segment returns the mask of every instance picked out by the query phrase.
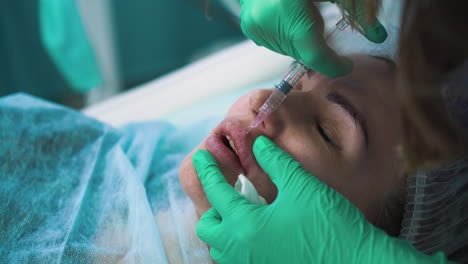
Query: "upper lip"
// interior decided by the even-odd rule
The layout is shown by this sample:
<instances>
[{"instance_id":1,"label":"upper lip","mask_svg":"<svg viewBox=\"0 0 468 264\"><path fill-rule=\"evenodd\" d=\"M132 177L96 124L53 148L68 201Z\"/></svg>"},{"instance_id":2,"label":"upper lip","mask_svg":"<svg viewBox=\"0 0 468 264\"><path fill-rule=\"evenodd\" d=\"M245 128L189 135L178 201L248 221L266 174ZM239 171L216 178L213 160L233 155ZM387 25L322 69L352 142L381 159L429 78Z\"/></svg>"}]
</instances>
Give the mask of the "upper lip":
<instances>
[{"instance_id":1,"label":"upper lip","mask_svg":"<svg viewBox=\"0 0 468 264\"><path fill-rule=\"evenodd\" d=\"M239 120L231 119L225 119L218 128L217 133L223 136L229 136L233 142L240 162L240 164L246 173L249 174L249 173L255 165L255 161L252 150L253 142L253 138L251 133L248 133L248 129L244 124L243 126Z\"/></svg>"},{"instance_id":2,"label":"upper lip","mask_svg":"<svg viewBox=\"0 0 468 264\"><path fill-rule=\"evenodd\" d=\"M207 150L211 152L218 162L224 162L219 164L222 169L224 167L223 173L226 179L232 184L236 181L239 173L244 174L256 188L259 194L263 196L268 202L272 202L276 196L276 188L273 182L268 177L264 178L264 171L257 162L252 151L253 142L261 131L254 129L248 133L248 127L243 124L243 120L229 119L224 120L213 132L211 136L207 140ZM226 136L230 137L237 151L237 154L227 146L229 144L222 140Z\"/></svg>"}]
</instances>

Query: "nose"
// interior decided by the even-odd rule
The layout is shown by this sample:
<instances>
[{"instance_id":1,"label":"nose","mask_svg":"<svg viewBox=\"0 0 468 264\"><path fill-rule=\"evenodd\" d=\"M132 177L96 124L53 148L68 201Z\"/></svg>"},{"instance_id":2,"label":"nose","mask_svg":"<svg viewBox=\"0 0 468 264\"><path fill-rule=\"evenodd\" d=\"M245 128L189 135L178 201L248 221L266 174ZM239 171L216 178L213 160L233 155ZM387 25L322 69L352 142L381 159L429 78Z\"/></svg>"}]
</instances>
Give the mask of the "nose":
<instances>
[{"instance_id":1,"label":"nose","mask_svg":"<svg viewBox=\"0 0 468 264\"><path fill-rule=\"evenodd\" d=\"M268 116L266 120L259 124L256 129L251 131L253 131L273 139L280 136L285 132L285 128L297 126L303 127L305 123L314 123L314 112L321 104L320 96L301 91L291 91L286 99L282 102L280 106ZM249 106L252 113L254 113L254 118L257 116L260 108L265 102L272 92L271 88L270 89L260 90L252 91L249 95Z\"/></svg>"},{"instance_id":2,"label":"nose","mask_svg":"<svg viewBox=\"0 0 468 264\"><path fill-rule=\"evenodd\" d=\"M284 127L284 123L278 113L281 107L281 104L277 109L268 116L266 120L259 124L253 131L266 136L270 138L275 138L280 134ZM258 90L252 91L249 95L249 105L250 109L254 114L255 119L259 113L259 110L264 103L271 94L273 90L269 89Z\"/></svg>"}]
</instances>

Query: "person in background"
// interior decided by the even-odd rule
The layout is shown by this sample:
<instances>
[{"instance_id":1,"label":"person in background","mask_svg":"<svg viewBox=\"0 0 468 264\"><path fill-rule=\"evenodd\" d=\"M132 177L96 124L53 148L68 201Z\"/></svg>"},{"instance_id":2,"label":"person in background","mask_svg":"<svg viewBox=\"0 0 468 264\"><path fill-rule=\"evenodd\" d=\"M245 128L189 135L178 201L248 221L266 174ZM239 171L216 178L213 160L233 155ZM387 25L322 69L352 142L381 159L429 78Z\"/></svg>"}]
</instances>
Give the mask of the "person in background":
<instances>
[{"instance_id":1,"label":"person in background","mask_svg":"<svg viewBox=\"0 0 468 264\"><path fill-rule=\"evenodd\" d=\"M204 16L202 11L186 0L162 1L140 0L135 3L121 1L40 0L26 1L0 0L0 14L2 18L0 32L0 96L23 92L75 108L80 108L141 84L183 66L216 50L245 39L238 25L227 19L208 21Z\"/></svg>"}]
</instances>

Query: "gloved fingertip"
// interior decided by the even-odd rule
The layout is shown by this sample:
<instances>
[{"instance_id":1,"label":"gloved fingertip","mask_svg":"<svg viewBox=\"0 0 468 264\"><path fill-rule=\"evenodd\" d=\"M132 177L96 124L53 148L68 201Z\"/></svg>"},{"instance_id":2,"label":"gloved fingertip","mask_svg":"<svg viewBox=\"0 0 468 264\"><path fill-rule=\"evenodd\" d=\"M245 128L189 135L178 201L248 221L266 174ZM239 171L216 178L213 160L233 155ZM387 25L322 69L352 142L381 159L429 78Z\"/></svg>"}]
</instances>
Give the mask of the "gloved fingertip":
<instances>
[{"instance_id":1,"label":"gloved fingertip","mask_svg":"<svg viewBox=\"0 0 468 264\"><path fill-rule=\"evenodd\" d=\"M375 25L372 27L362 29L364 30L364 35L365 35L367 39L375 43L381 43L385 41L388 36L388 34L384 26L378 21L377 21Z\"/></svg>"},{"instance_id":2,"label":"gloved fingertip","mask_svg":"<svg viewBox=\"0 0 468 264\"><path fill-rule=\"evenodd\" d=\"M268 151L265 151L265 150L274 146L274 144L271 140L264 136L259 136L255 141L253 147L253 151L255 155L260 155L263 153L268 153Z\"/></svg>"},{"instance_id":3,"label":"gloved fingertip","mask_svg":"<svg viewBox=\"0 0 468 264\"><path fill-rule=\"evenodd\" d=\"M221 263L220 258L221 260L222 255L223 255L221 251L217 250L217 249L212 247L210 250L210 255L213 260L217 263Z\"/></svg>"},{"instance_id":4,"label":"gloved fingertip","mask_svg":"<svg viewBox=\"0 0 468 264\"><path fill-rule=\"evenodd\" d=\"M211 246L219 246L219 235L220 225L222 220L221 216L217 210L211 207L208 211L203 214L196 226L196 233L199 238L206 243Z\"/></svg>"},{"instance_id":5,"label":"gloved fingertip","mask_svg":"<svg viewBox=\"0 0 468 264\"><path fill-rule=\"evenodd\" d=\"M349 74L353 71L353 68L354 64L352 60L345 56L340 56L340 62L328 71L326 72L322 72L322 74L323 74L330 78L336 78L348 75Z\"/></svg>"},{"instance_id":6,"label":"gloved fingertip","mask_svg":"<svg viewBox=\"0 0 468 264\"><path fill-rule=\"evenodd\" d=\"M193 156L192 155L192 159L195 169L198 171L203 167L201 166L205 167L207 163L210 164L216 164L216 160L214 158L208 151L204 150L197 150Z\"/></svg>"}]
</instances>

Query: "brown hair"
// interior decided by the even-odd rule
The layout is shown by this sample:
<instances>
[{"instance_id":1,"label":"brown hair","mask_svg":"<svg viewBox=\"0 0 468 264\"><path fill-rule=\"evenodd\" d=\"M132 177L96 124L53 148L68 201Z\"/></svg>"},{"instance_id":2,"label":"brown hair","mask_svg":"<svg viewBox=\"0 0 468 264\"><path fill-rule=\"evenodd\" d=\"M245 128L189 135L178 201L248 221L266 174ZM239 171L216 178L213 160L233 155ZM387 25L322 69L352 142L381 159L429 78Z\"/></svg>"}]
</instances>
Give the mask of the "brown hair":
<instances>
[{"instance_id":1,"label":"brown hair","mask_svg":"<svg viewBox=\"0 0 468 264\"><path fill-rule=\"evenodd\" d=\"M371 20L376 17L376 15L380 9L381 5L381 0L364 0L360 1L352 0L343 0L337 3L342 13L348 13L350 18L349 23L353 28L357 28L357 21L359 20L364 21L370 24L374 21Z\"/></svg>"},{"instance_id":2,"label":"brown hair","mask_svg":"<svg viewBox=\"0 0 468 264\"><path fill-rule=\"evenodd\" d=\"M468 7L468 1L452 1L448 2L438 0L410 1L406 0L404 4L399 45L399 68L398 87L402 108L403 142L402 146L406 169L411 172L417 168L434 168L464 155L468 149L468 139L465 132L453 119L443 93L449 74L468 59L468 18L466 14ZM381 5L381 0L364 0L366 16L368 20L376 15ZM343 0L342 6L351 7L351 18L356 17L356 0ZM461 87L466 89L464 96L468 95L467 87ZM354 21L351 25L355 25Z\"/></svg>"},{"instance_id":3,"label":"brown hair","mask_svg":"<svg viewBox=\"0 0 468 264\"><path fill-rule=\"evenodd\" d=\"M427 1L406 1L403 16L399 45L400 63L399 90L403 108L402 112L403 132L403 145L406 163L409 169L424 166L430 168L441 165L465 154L468 148L468 142L466 134L452 118L450 114L450 110L447 106L447 101L442 92L446 85L448 75L456 68L460 66L468 57L468 18L466 14L468 7L468 1ZM465 96L467 87L465 87L465 93L457 96Z\"/></svg>"}]
</instances>

